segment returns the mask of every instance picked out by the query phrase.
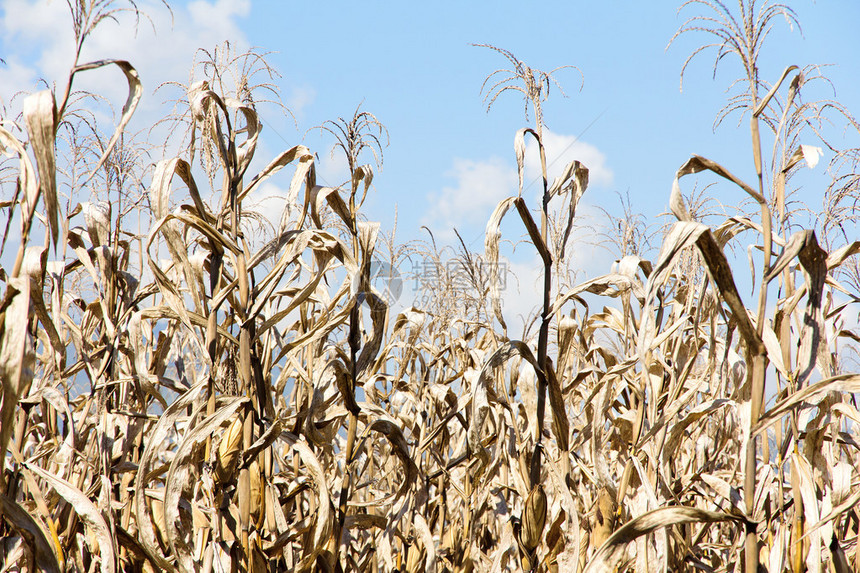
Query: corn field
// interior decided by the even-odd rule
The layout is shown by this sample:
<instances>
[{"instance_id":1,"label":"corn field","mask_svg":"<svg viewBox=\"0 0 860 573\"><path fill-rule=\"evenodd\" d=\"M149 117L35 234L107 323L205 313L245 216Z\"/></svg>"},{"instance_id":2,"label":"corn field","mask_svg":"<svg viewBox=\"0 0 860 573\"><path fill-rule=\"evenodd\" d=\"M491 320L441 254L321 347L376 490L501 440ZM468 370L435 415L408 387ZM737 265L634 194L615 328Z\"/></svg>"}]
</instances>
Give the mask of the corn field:
<instances>
[{"instance_id":1,"label":"corn field","mask_svg":"<svg viewBox=\"0 0 860 573\"><path fill-rule=\"evenodd\" d=\"M573 284L568 266L580 200L588 192L589 166L574 160L553 182L547 178L542 101L558 86L552 73L533 69L502 47L476 46L508 66L488 75L482 89L488 109L500 98L521 96L534 124L514 134L521 191L488 212L484 253L462 250L457 260L472 283L465 293L443 282L431 286L426 306L395 310L370 279L374 260L397 266L413 253L440 258L436 242L400 244L360 213L387 145L387 131L376 115L361 109L320 126L349 165L349 180L338 188L319 184L315 151L295 144L250 173L262 125L256 104L278 92L264 54L221 48L203 53L182 93L168 122L179 143L166 158L152 162L126 128L145 90L131 61L76 62L60 88L25 95L20 115L2 117L0 135L3 230L0 313L0 557L0 571L386 571L633 571L860 572L860 429L857 316L860 293L857 230L860 166L859 149L835 149L821 192L826 204L808 226L791 202L793 174L818 162L822 122L839 121L860 134L860 126L839 102L804 98L805 88L823 79L818 68L758 69L757 53L772 24L797 18L790 7L772 2L691 0L680 7L689 17L677 34L707 38L683 67L704 53L741 62L744 72L718 121L734 113L750 124L748 146L757 177L745 182L713 159L694 155L677 169L669 200L671 221L651 237L660 250L653 256L635 248L640 221L622 217L618 259L610 273ZM502 314L499 268L507 220L515 221L542 262L542 300L533 301L539 311L518 339ZM72 79L119 69L129 93L115 124L105 129ZM69 1L78 50L100 22L135 4ZM250 198L270 178L290 189L279 224L264 230ZM534 140L542 165L542 195L535 205L523 194L525 149ZM731 214L706 213L698 186L716 182L722 201L743 206ZM737 284L751 272L753 295Z\"/></svg>"}]
</instances>

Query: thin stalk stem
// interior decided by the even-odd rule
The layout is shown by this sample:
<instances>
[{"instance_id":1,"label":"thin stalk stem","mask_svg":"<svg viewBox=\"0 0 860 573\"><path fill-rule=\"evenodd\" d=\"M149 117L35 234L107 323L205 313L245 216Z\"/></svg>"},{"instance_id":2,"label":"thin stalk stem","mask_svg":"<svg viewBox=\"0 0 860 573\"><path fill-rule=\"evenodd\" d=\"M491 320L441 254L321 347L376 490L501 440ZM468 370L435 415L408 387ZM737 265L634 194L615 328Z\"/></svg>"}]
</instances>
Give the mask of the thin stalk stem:
<instances>
[{"instance_id":1,"label":"thin stalk stem","mask_svg":"<svg viewBox=\"0 0 860 573\"><path fill-rule=\"evenodd\" d=\"M347 507L351 486L351 474L350 467L354 453L358 419L356 412L350 412L344 466L344 474L342 480L338 508L338 517L335 529L336 565L337 571L343 571L339 557L342 541L342 535L346 517ZM349 327L350 367L350 391L354 394L358 376L357 361L361 341L360 330L360 301L356 299L350 312ZM354 258L361 260L360 246L358 238L358 231L355 218L355 197L358 187L354 176L355 168L355 163L352 157L348 154L352 184L352 191L350 195L349 207L352 218L350 228ZM369 271L363 264L358 271L363 274Z\"/></svg>"},{"instance_id":2,"label":"thin stalk stem","mask_svg":"<svg viewBox=\"0 0 860 573\"><path fill-rule=\"evenodd\" d=\"M538 339L537 360L543 375L539 377L536 413L537 421L537 431L530 469L530 486L533 487L540 482L541 460L541 446L546 407L547 381L546 373L549 330L551 319L552 259L550 257L544 260L544 273L543 306L541 317L541 322ZM541 127L538 122L538 145L540 154L544 193L543 194L541 216L541 237L544 245L548 245L548 212L549 196L545 149L540 137ZM535 109L540 110L539 102L535 100ZM536 111L536 116L540 118L540 112Z\"/></svg>"}]
</instances>

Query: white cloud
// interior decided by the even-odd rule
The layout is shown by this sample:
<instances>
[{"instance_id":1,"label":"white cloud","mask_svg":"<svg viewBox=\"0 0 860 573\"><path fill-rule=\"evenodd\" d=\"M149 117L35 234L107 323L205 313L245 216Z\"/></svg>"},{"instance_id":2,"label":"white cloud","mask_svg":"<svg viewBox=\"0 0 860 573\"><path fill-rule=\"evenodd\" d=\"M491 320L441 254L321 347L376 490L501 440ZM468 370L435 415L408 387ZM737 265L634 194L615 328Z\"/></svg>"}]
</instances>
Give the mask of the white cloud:
<instances>
[{"instance_id":1,"label":"white cloud","mask_svg":"<svg viewBox=\"0 0 860 573\"><path fill-rule=\"evenodd\" d=\"M318 183L325 186L336 187L350 181L350 176L349 165L340 148L333 149L330 145L328 148L324 148L318 152L318 158L316 175Z\"/></svg>"},{"instance_id":2,"label":"white cloud","mask_svg":"<svg viewBox=\"0 0 860 573\"><path fill-rule=\"evenodd\" d=\"M548 181L550 185L556 177L560 176L566 166L572 161L578 160L589 169L589 188L598 187L609 187L612 183L615 176L606 164L606 157L598 148L571 135L557 134L545 128L543 132L543 138L546 154ZM524 183L524 196L542 193L540 159L536 141L532 136L526 136L525 172Z\"/></svg>"},{"instance_id":3,"label":"white cloud","mask_svg":"<svg viewBox=\"0 0 860 573\"><path fill-rule=\"evenodd\" d=\"M270 224L276 228L279 226L284 211L286 207L286 199L288 195L288 189L279 186L270 180L264 182L253 190L246 200L247 204L243 203L243 209L249 209L258 213L267 219Z\"/></svg>"},{"instance_id":4,"label":"white cloud","mask_svg":"<svg viewBox=\"0 0 860 573\"><path fill-rule=\"evenodd\" d=\"M0 64L0 106L4 106L8 107L12 105L12 99L17 92L31 88L36 85L37 77L32 68L23 64L17 60L6 59L6 65Z\"/></svg>"},{"instance_id":5,"label":"white cloud","mask_svg":"<svg viewBox=\"0 0 860 573\"><path fill-rule=\"evenodd\" d=\"M0 96L8 104L11 95L23 90L29 91L36 89L35 83L38 77L44 77L51 81L66 75L73 61L74 40L68 8L64 2L45 0L7 0L4 4L4 9L0 23L3 38L2 43L6 65L0 64L0 71L3 80L0 84Z\"/></svg>"},{"instance_id":6,"label":"white cloud","mask_svg":"<svg viewBox=\"0 0 860 573\"><path fill-rule=\"evenodd\" d=\"M250 0L217 0L213 3L202 0L197 0L188 4L188 11L196 25L202 26L204 30L215 34L225 39L230 38L229 34L233 34L237 31L234 23L229 19L235 16L247 16L250 11L251 4Z\"/></svg>"},{"instance_id":7,"label":"white cloud","mask_svg":"<svg viewBox=\"0 0 860 573\"><path fill-rule=\"evenodd\" d=\"M515 162L494 157L483 161L455 158L452 168L445 174L456 181L454 185L444 187L439 193L431 193L428 197L429 209L422 222L445 240L453 237L452 228L483 228L499 201L509 196L517 194L518 177ZM610 186L613 180L613 174L606 164L606 157L598 148L571 135L557 134L545 129L543 137L546 150L549 182L561 173L568 163L579 159L589 170L589 188ZM535 141L532 137L527 143L525 161L524 196L532 198L539 195L541 176L539 155Z\"/></svg>"},{"instance_id":8,"label":"white cloud","mask_svg":"<svg viewBox=\"0 0 860 573\"><path fill-rule=\"evenodd\" d=\"M309 105L313 103L316 97L316 90L308 86L299 86L293 88L290 96L285 99L285 104L290 111L298 118L302 117L304 111Z\"/></svg>"},{"instance_id":9,"label":"white cloud","mask_svg":"<svg viewBox=\"0 0 860 573\"><path fill-rule=\"evenodd\" d=\"M144 94L130 126L131 131L148 128L171 111L169 100L184 98L184 94L178 89L166 89L154 94L155 89L167 82L188 83L193 62L206 57L198 53L198 48L211 52L228 40L235 55L250 49L250 44L240 26L240 20L250 14L251 0L196 0L187 4L175 4L170 12L160 0L138 0L137 5L142 14L135 29L135 15L127 12L115 14L117 22L105 19L87 39L80 59L81 63L105 59L121 59L129 61L137 70L143 85ZM18 91L37 89L36 78L41 77L56 83L59 98L74 58L74 38L68 5L60 0L5 0L0 19L0 47L6 64L0 64L0 99L8 105L12 95ZM118 114L126 99L129 89L122 73L115 65L81 73L75 76L75 89L87 90L107 99ZM299 86L284 94L285 103L297 114L314 100L315 92L309 87ZM104 123L103 129L108 130L108 123L116 119L98 116Z\"/></svg>"},{"instance_id":10,"label":"white cloud","mask_svg":"<svg viewBox=\"0 0 860 573\"><path fill-rule=\"evenodd\" d=\"M524 327L535 314L539 313L543 298L543 265L538 255L536 254L528 260L513 262L504 257L500 257L507 269L505 287L501 294L502 312L508 327L509 336L518 338L522 336Z\"/></svg>"},{"instance_id":11,"label":"white cloud","mask_svg":"<svg viewBox=\"0 0 860 573\"><path fill-rule=\"evenodd\" d=\"M153 107L151 94L157 86L166 81L185 82L197 48L212 48L228 38L238 50L246 49L248 44L236 20L250 11L249 0L218 0L214 3L199 0L186 6L177 6L172 13L159 1L144 0L137 3L142 15L135 34L135 14L127 12L115 13L116 23L110 19L103 20L85 42L80 63L104 59L126 59L137 69L144 86L144 98L141 105ZM35 75L57 82L60 91L74 59L74 41L70 14L66 3L55 0L8 0L0 24L5 35L4 44L10 66L24 66L26 61L33 65ZM114 102L119 110L127 94L126 84L119 69L104 68L76 75L76 88L92 90ZM24 86L2 86L4 93L11 89L32 89L31 84ZM32 46L38 46L38 52L34 54Z\"/></svg>"},{"instance_id":12,"label":"white cloud","mask_svg":"<svg viewBox=\"0 0 860 573\"><path fill-rule=\"evenodd\" d=\"M455 180L455 186L446 186L437 194L428 195L429 210L421 222L430 227L444 239L453 238L453 228L475 227L483 228L498 203L506 197L516 194L517 184L516 168L499 158L493 158L483 161L477 161L455 158L453 168L445 174Z\"/></svg>"}]
</instances>

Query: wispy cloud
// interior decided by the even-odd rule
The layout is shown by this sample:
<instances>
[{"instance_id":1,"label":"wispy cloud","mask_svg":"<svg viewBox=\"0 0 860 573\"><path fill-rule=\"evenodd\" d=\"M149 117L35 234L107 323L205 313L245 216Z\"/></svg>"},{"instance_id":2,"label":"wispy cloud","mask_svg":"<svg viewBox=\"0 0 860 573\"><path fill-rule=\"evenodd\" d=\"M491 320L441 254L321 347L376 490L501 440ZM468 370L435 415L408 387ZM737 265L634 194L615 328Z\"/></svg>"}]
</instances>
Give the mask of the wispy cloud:
<instances>
[{"instance_id":1,"label":"wispy cloud","mask_svg":"<svg viewBox=\"0 0 860 573\"><path fill-rule=\"evenodd\" d=\"M446 174L454 183L427 196L428 210L422 221L444 240L453 238L453 227L470 232L483 228L496 205L503 199L517 193L517 170L513 155L510 161L495 157L484 160L454 159L452 168ZM545 129L544 138L550 182L563 171L564 167L573 160L579 160L590 169L590 187L607 187L611 185L614 177L603 152L589 143L577 140L575 136L555 133ZM541 194L541 176L539 156L536 143L532 138L526 145L524 195L531 197Z\"/></svg>"},{"instance_id":2,"label":"wispy cloud","mask_svg":"<svg viewBox=\"0 0 860 573\"><path fill-rule=\"evenodd\" d=\"M248 13L251 4L246 0L218 0L213 3L200 0L177 8L171 13L162 3L145 0L137 3L142 15L134 34L135 15L127 12L115 14L116 21L104 20L85 42L80 62L111 58L128 60L139 72L147 96L163 81L186 81L197 47L211 47L228 38L242 48L248 44L234 20ZM69 10L65 2L46 0L9 0L0 25L5 34L4 45L10 65L32 67L32 79L43 77L51 81L65 78L74 60L74 39ZM106 71L81 74L75 83L81 87L94 90L106 97L123 96L124 86ZM18 89L33 89L32 80L29 85L18 86ZM32 46L39 46L35 52Z\"/></svg>"},{"instance_id":3,"label":"wispy cloud","mask_svg":"<svg viewBox=\"0 0 860 573\"><path fill-rule=\"evenodd\" d=\"M199 49L211 50L228 40L235 53L242 53L251 47L240 25L241 20L250 14L251 0L198 0L185 4L176 4L169 10L159 0L138 0L136 4L143 16L137 21L136 34L134 13L116 13L116 22L105 19L85 42L81 62L109 59L125 59L137 69L145 92L131 126L148 126L171 110L164 108L165 100L185 96L175 91L153 94L157 87L167 82L187 83ZM54 0L7 0L0 18L0 45L6 65L0 64L0 98L8 104L15 92L39 89L38 78L58 82L57 91L61 90L74 59L74 41L70 12L65 2ZM117 111L125 101L128 87L119 69L109 67L79 74L75 80L75 88L89 91L107 99ZM315 99L315 91L307 86L298 86L283 94L284 102L297 115Z\"/></svg>"},{"instance_id":4,"label":"wispy cloud","mask_svg":"<svg viewBox=\"0 0 860 573\"><path fill-rule=\"evenodd\" d=\"M315 101L316 95L316 90L309 86L298 86L293 88L290 94L284 102L288 109L294 114L297 119L302 118L305 110L309 106Z\"/></svg>"},{"instance_id":5,"label":"wispy cloud","mask_svg":"<svg viewBox=\"0 0 860 573\"><path fill-rule=\"evenodd\" d=\"M479 161L456 158L452 167L445 175L454 180L453 186L444 186L440 192L431 194L427 197L428 211L422 221L444 240L453 238L453 228L473 230L477 228L483 228L496 205L499 201L517 192L517 176L516 167L500 158L495 157L487 160Z\"/></svg>"},{"instance_id":6,"label":"wispy cloud","mask_svg":"<svg viewBox=\"0 0 860 573\"><path fill-rule=\"evenodd\" d=\"M584 164L589 170L589 187L608 187L613 183L614 177L612 170L608 167L605 154L592 144L579 140L573 135L557 134L545 128L543 132L543 138L546 154L548 176L550 184L560 174L570 162L577 160ZM541 193L541 174L539 154L536 141L528 136L526 148L525 163L524 195L529 194L526 190Z\"/></svg>"}]
</instances>

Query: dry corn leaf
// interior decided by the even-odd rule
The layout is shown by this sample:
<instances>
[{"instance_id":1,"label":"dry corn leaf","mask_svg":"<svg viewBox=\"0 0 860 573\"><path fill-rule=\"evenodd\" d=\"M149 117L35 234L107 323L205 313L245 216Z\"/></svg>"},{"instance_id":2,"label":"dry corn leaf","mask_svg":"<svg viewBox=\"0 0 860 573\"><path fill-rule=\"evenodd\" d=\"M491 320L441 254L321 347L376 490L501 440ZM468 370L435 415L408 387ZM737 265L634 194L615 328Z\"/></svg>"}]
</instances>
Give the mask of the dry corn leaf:
<instances>
[{"instance_id":1,"label":"dry corn leaf","mask_svg":"<svg viewBox=\"0 0 860 573\"><path fill-rule=\"evenodd\" d=\"M196 567L193 560L192 549L186 542L184 533L179 528L181 521L179 513L180 498L187 485L186 481L191 469L191 457L196 446L200 445L220 426L236 412L248 399L244 397L228 397L216 412L185 433L174 454L165 482L164 516L168 541L175 556L180 570L185 571L194 571Z\"/></svg>"},{"instance_id":2,"label":"dry corn leaf","mask_svg":"<svg viewBox=\"0 0 860 573\"><path fill-rule=\"evenodd\" d=\"M171 572L175 571L173 564L165 557L158 543L152 523L152 515L145 499L146 485L151 478L149 474L157 456L165 444L167 438L178 418L185 412L186 408L197 400L201 392L206 386L209 378L203 378L182 395L178 397L162 415L148 435L146 447L140 461L135 484L135 502L137 509L137 518L136 522L140 532L142 545L164 570Z\"/></svg>"},{"instance_id":3,"label":"dry corn leaf","mask_svg":"<svg viewBox=\"0 0 860 573\"><path fill-rule=\"evenodd\" d=\"M490 456L482 444L483 427L489 413L489 386L497 368L517 355L529 362L538 377L543 377L544 373L540 369L534 356L528 346L523 341L509 341L494 352L484 364L476 381L472 386L472 413L468 431L468 441L471 455L478 457L483 467L489 464ZM542 429L536 428L537 433Z\"/></svg>"},{"instance_id":4,"label":"dry corn leaf","mask_svg":"<svg viewBox=\"0 0 860 573\"><path fill-rule=\"evenodd\" d=\"M326 319L316 325L302 334L283 344L280 350L273 360L274 363L280 362L287 354L298 350L324 338L341 325L349 318L351 311L351 305L347 304L335 314L327 314ZM343 287L338 293L334 299L337 300L347 293L347 288ZM268 328L273 327L273 322L271 318L262 325Z\"/></svg>"},{"instance_id":5,"label":"dry corn leaf","mask_svg":"<svg viewBox=\"0 0 860 573\"><path fill-rule=\"evenodd\" d=\"M860 500L860 490L857 490L844 499L840 504L832 509L828 514L821 518L817 523L811 524L806 528L801 539L802 542L808 536L813 534L819 529L854 509Z\"/></svg>"},{"instance_id":6,"label":"dry corn leaf","mask_svg":"<svg viewBox=\"0 0 860 573\"><path fill-rule=\"evenodd\" d=\"M199 290L194 269L189 260L189 246L178 222L172 217L169 209L172 177L176 173L184 180L189 188L196 188L187 165L177 158L160 161L156 166L148 192L149 199L157 222L151 226L145 249L150 268L154 266L150 253L152 245L159 234L164 236L168 251L174 262L180 269L191 291L194 309L200 311L202 307L202 296ZM174 307L174 311L183 316L184 311ZM214 243L219 249L222 243L216 239ZM161 280L163 273L156 272L157 278ZM239 249L230 241L230 245L234 247L234 252ZM206 216L205 207L201 216ZM201 211L199 206L194 211Z\"/></svg>"},{"instance_id":7,"label":"dry corn leaf","mask_svg":"<svg viewBox=\"0 0 860 573\"><path fill-rule=\"evenodd\" d=\"M88 182L104 164L116 145L122 132L127 125L135 111L143 92L141 81L135 68L127 61L122 60L106 59L79 65L72 70L72 76L80 72L96 69L113 64L120 68L126 77L129 89L128 97L122 109L120 120L112 136L104 150L96 166L92 171L87 180Z\"/></svg>"},{"instance_id":8,"label":"dry corn leaf","mask_svg":"<svg viewBox=\"0 0 860 573\"><path fill-rule=\"evenodd\" d=\"M645 291L641 283L624 274L613 273L594 278L578 285L555 300L550 310L551 314L559 311L564 304L573 299L583 292L587 292L603 296L617 297L629 292L633 294L640 303L644 305L645 299Z\"/></svg>"},{"instance_id":9,"label":"dry corn leaf","mask_svg":"<svg viewBox=\"0 0 860 573\"><path fill-rule=\"evenodd\" d=\"M317 186L312 188L309 194L312 220L317 227L323 228L322 215L323 201L327 202L332 211L346 224L349 229L353 228L354 220L347 204L340 195L339 189L335 188Z\"/></svg>"},{"instance_id":10,"label":"dry corn leaf","mask_svg":"<svg viewBox=\"0 0 860 573\"><path fill-rule=\"evenodd\" d=\"M368 430L376 431L382 434L387 438L397 457L403 465L406 478L395 496L401 497L407 494L409 490L419 475L419 470L409 452L409 447L401 429L390 420L380 419L376 419L369 426Z\"/></svg>"},{"instance_id":11,"label":"dry corn leaf","mask_svg":"<svg viewBox=\"0 0 860 573\"><path fill-rule=\"evenodd\" d=\"M222 167L230 179L222 189L222 196L221 207L222 211L229 208L230 195L236 181L234 177L237 159L235 153L235 143L233 138L228 139L223 136L224 131L217 115L217 111L212 108L213 102L222 112L227 133L232 133L232 128L229 111L222 97L210 88L210 84L206 80L194 83L189 90L188 97L192 112L195 121L192 128L191 155L193 159L193 150L194 130L198 122L210 122L214 131L212 139L216 140Z\"/></svg>"},{"instance_id":12,"label":"dry corn leaf","mask_svg":"<svg viewBox=\"0 0 860 573\"><path fill-rule=\"evenodd\" d=\"M692 409L670 427L669 434L662 451L667 456L672 457L676 456L685 433L688 427L698 422L704 417L708 416L715 412L724 406L735 406L735 403L727 399L715 399L702 403Z\"/></svg>"},{"instance_id":13,"label":"dry corn leaf","mask_svg":"<svg viewBox=\"0 0 860 573\"><path fill-rule=\"evenodd\" d=\"M543 146L539 136L535 131L529 128L522 128L516 132L514 145L516 158L518 169L518 196L521 197L523 188L524 178L525 153L526 149L525 138L525 134L528 133L532 135L536 140L539 147Z\"/></svg>"},{"instance_id":14,"label":"dry corn leaf","mask_svg":"<svg viewBox=\"0 0 860 573\"><path fill-rule=\"evenodd\" d=\"M43 479L65 500L69 503L76 513L87 526L88 532L95 543L88 539L89 544L98 546L90 548L94 551L99 553L101 562L100 571L108 573L112 573L116 570L115 563L115 553L111 531L98 509L83 492L67 481L50 473L37 465L25 462L23 465L32 472Z\"/></svg>"},{"instance_id":15,"label":"dry corn leaf","mask_svg":"<svg viewBox=\"0 0 860 573\"><path fill-rule=\"evenodd\" d=\"M516 555L517 543L513 529L509 521L505 520L501 527L502 528L501 535L492 559L492 563L489 567L489 571L505 571L511 557ZM459 546L455 546L451 552L458 552L462 551ZM457 530L456 525L447 531ZM465 568L459 570L466 570Z\"/></svg>"},{"instance_id":16,"label":"dry corn leaf","mask_svg":"<svg viewBox=\"0 0 860 573\"><path fill-rule=\"evenodd\" d=\"M241 201L264 181L276 173L285 166L298 159L299 163L293 175L285 201L285 208L279 226L279 230L284 231L294 206L298 204L298 196L303 182L306 187L306 191L301 213L296 222L295 229L300 229L304 223L309 205L313 205L313 191L316 187L316 179L313 156L309 149L302 145L298 145L284 152L274 159L259 173L253 179L239 194L237 200Z\"/></svg>"},{"instance_id":17,"label":"dry corn leaf","mask_svg":"<svg viewBox=\"0 0 860 573\"><path fill-rule=\"evenodd\" d=\"M676 506L660 508L650 511L631 520L616 530L592 557L585 568L584 573L612 572L622 562L627 545L641 536L652 532L658 529L682 524L693 523L741 522L742 518L724 513L709 511L691 507Z\"/></svg>"},{"instance_id":18,"label":"dry corn leaf","mask_svg":"<svg viewBox=\"0 0 860 573\"><path fill-rule=\"evenodd\" d=\"M364 187L361 199L357 202L357 206L361 206L364 202L374 176L372 166L369 164L365 164L356 167L352 174L352 189L358 189L362 181L364 183Z\"/></svg>"},{"instance_id":19,"label":"dry corn leaf","mask_svg":"<svg viewBox=\"0 0 860 573\"><path fill-rule=\"evenodd\" d=\"M569 451L570 427L564 397L560 383L553 366L551 360L548 360L546 374L548 395L552 414L552 431L556 438L559 451L566 457Z\"/></svg>"},{"instance_id":20,"label":"dry corn leaf","mask_svg":"<svg viewBox=\"0 0 860 573\"><path fill-rule=\"evenodd\" d=\"M798 489L802 502L804 519L813 525L820 522L820 509L811 468L806 460L797 453L791 453L790 458L791 465L795 473ZM828 530L827 535L823 536L820 528L816 528L813 532L809 533L809 549L805 562L809 573L820 573L822 564L821 545L825 538L829 540L832 534L832 529L828 525L824 525Z\"/></svg>"},{"instance_id":21,"label":"dry corn leaf","mask_svg":"<svg viewBox=\"0 0 860 573\"><path fill-rule=\"evenodd\" d=\"M736 288L732 272L724 253L718 245L709 229L699 237L696 243L700 253L705 261L709 276L718 287L722 299L732 311L732 317L737 323L739 329L744 337L746 343L755 356L765 353L765 347L751 320Z\"/></svg>"},{"instance_id":22,"label":"dry corn leaf","mask_svg":"<svg viewBox=\"0 0 860 573\"><path fill-rule=\"evenodd\" d=\"M828 269L833 269L838 267L848 258L860 252L860 241L855 241L835 250L827 257L827 265Z\"/></svg>"},{"instance_id":23,"label":"dry corn leaf","mask_svg":"<svg viewBox=\"0 0 860 573\"><path fill-rule=\"evenodd\" d=\"M764 324L762 330L762 341L767 353L768 359L780 375L787 379L792 379L783 360L783 348L776 334L768 324Z\"/></svg>"},{"instance_id":24,"label":"dry corn leaf","mask_svg":"<svg viewBox=\"0 0 860 573\"><path fill-rule=\"evenodd\" d=\"M797 378L800 386L805 385L817 364L822 375L827 376L835 374L835 370L830 353L823 350L821 346L822 338L826 336L826 325L822 307L822 299L828 271L826 260L827 252L819 246L813 231L807 237L798 254L807 287L807 306L804 313L800 347L798 351L798 360L800 371Z\"/></svg>"},{"instance_id":25,"label":"dry corn leaf","mask_svg":"<svg viewBox=\"0 0 860 573\"><path fill-rule=\"evenodd\" d=\"M82 203L81 206L91 243L95 248L104 245L109 245L111 239L110 235L112 218L111 215L111 203L106 201L100 201L95 203L87 202Z\"/></svg>"},{"instance_id":26,"label":"dry corn leaf","mask_svg":"<svg viewBox=\"0 0 860 573\"><path fill-rule=\"evenodd\" d=\"M0 492L0 513L13 529L17 530L28 543L32 544L31 549L35 555L36 565L40 571L52 573L62 571L58 557L54 551L62 549L57 545L53 545L44 531L30 513L13 500ZM3 559L0 563L4 563L4 567L10 565Z\"/></svg>"},{"instance_id":27,"label":"dry corn leaf","mask_svg":"<svg viewBox=\"0 0 860 573\"><path fill-rule=\"evenodd\" d=\"M298 232L290 231L286 241L286 248L271 271L258 283L253 292L254 303L248 314L250 320L258 316L264 308L271 305L273 296L280 295L275 290L288 269L299 260L305 249L310 248L316 256L318 269L312 275L310 279L299 291L290 294L288 306L267 318L257 330L259 338L264 332L279 322L302 304L310 300L317 292L320 283L331 270L330 261L334 258L342 262L348 273L357 270L357 264L344 244L331 235L322 231L304 230ZM253 268L263 260L255 257L248 268ZM340 292L334 298L339 298Z\"/></svg>"},{"instance_id":28,"label":"dry corn leaf","mask_svg":"<svg viewBox=\"0 0 860 573\"><path fill-rule=\"evenodd\" d=\"M0 333L0 376L2 383L2 409L0 413L0 469L5 468L7 448L15 425L14 421L19 399L28 392L33 379L34 349L30 348L28 328L30 301L30 281L28 276L14 278L10 277L7 282L7 288L0 307L0 325L3 329ZM0 484L5 483L5 478L0 477Z\"/></svg>"},{"instance_id":29,"label":"dry corn leaf","mask_svg":"<svg viewBox=\"0 0 860 573\"><path fill-rule=\"evenodd\" d=\"M246 467L264 450L273 444L281 434L284 423L283 419L279 418L272 424L267 427L265 432L249 447L242 452L242 461L239 467L240 469Z\"/></svg>"},{"instance_id":30,"label":"dry corn leaf","mask_svg":"<svg viewBox=\"0 0 860 573\"><path fill-rule=\"evenodd\" d=\"M5 246L8 230L11 223L15 205L20 193L23 193L22 202L22 215L21 219L22 227L25 221L32 218L36 208L36 200L39 187L35 169L22 143L9 131L0 124L0 152L8 153L10 147L18 157L19 161L17 178L18 186L15 192L15 200L9 205L10 213L4 233L2 245Z\"/></svg>"},{"instance_id":31,"label":"dry corn leaf","mask_svg":"<svg viewBox=\"0 0 860 573\"><path fill-rule=\"evenodd\" d=\"M506 324L502 313L500 300L501 294L498 272L499 250L499 243L501 239L500 225L504 216L514 202L516 198L507 198L498 204L487 224L485 235L485 253L490 272L490 298L494 315L505 332Z\"/></svg>"},{"instance_id":32,"label":"dry corn leaf","mask_svg":"<svg viewBox=\"0 0 860 573\"><path fill-rule=\"evenodd\" d=\"M679 221L691 221L692 219L682 197L679 181L681 177L700 172L704 170L709 170L722 177L734 183L760 204L766 207L766 201L762 195L717 163L700 156L694 155L677 171L673 184L670 200L670 209Z\"/></svg>"},{"instance_id":33,"label":"dry corn leaf","mask_svg":"<svg viewBox=\"0 0 860 573\"><path fill-rule=\"evenodd\" d=\"M296 570L304 570L310 567L326 547L333 530L333 520L331 499L329 493L329 487L322 464L307 444L300 440L298 436L289 432L282 432L280 437L284 439L299 455L302 461L309 470L315 482L318 508L314 518L314 531L309 549Z\"/></svg>"},{"instance_id":34,"label":"dry corn leaf","mask_svg":"<svg viewBox=\"0 0 860 573\"><path fill-rule=\"evenodd\" d=\"M56 103L51 90L43 90L27 97L24 101L23 110L24 118L28 128L30 139L30 144L34 154L39 177L39 186L44 203L51 237L55 248L59 237L59 205L57 193L56 172L55 139L58 119ZM35 209L35 205L31 203L31 208Z\"/></svg>"},{"instance_id":35,"label":"dry corn leaf","mask_svg":"<svg viewBox=\"0 0 860 573\"><path fill-rule=\"evenodd\" d=\"M549 190L549 197L569 191L568 206L568 216L563 235L562 241L559 247L559 252L564 252L572 231L577 206L585 191L588 185L589 169L578 161L573 161L567 165L563 173L554 181Z\"/></svg>"},{"instance_id":36,"label":"dry corn leaf","mask_svg":"<svg viewBox=\"0 0 860 573\"><path fill-rule=\"evenodd\" d=\"M355 390L350 372L340 359L334 359L326 365L326 368L332 367L336 382L336 385L339 390L345 406L348 411L355 415L359 414L360 408L355 398Z\"/></svg>"},{"instance_id":37,"label":"dry corn leaf","mask_svg":"<svg viewBox=\"0 0 860 573\"><path fill-rule=\"evenodd\" d=\"M659 289L663 287L683 250L692 246L707 229L706 225L696 222L687 222L683 221L673 224L663 241L657 261L646 285L645 292L645 307L642 312L642 316L650 316L653 302ZM641 355L650 348L655 335L653 322L649 320L643 320L643 325L639 333L639 351Z\"/></svg>"},{"instance_id":38,"label":"dry corn leaf","mask_svg":"<svg viewBox=\"0 0 860 573\"><path fill-rule=\"evenodd\" d=\"M224 101L227 107L238 111L245 117L245 126L243 129L246 135L245 139L236 147L236 151L237 162L233 176L233 179L237 181L243 177L255 153L258 136L262 126L260 122L256 111L252 105L248 105L233 98L228 98Z\"/></svg>"},{"instance_id":39,"label":"dry corn leaf","mask_svg":"<svg viewBox=\"0 0 860 573\"><path fill-rule=\"evenodd\" d=\"M860 374L841 374L809 385L791 394L777 403L762 415L751 431L754 436L758 435L793 409L814 406L826 398L832 392L851 394L860 392Z\"/></svg>"},{"instance_id":40,"label":"dry corn leaf","mask_svg":"<svg viewBox=\"0 0 860 573\"><path fill-rule=\"evenodd\" d=\"M433 573L437 571L436 544L432 533L429 526L424 518L420 513L416 512L413 520L413 524L418 533L422 543L424 558L424 569L425 573Z\"/></svg>"}]
</instances>

